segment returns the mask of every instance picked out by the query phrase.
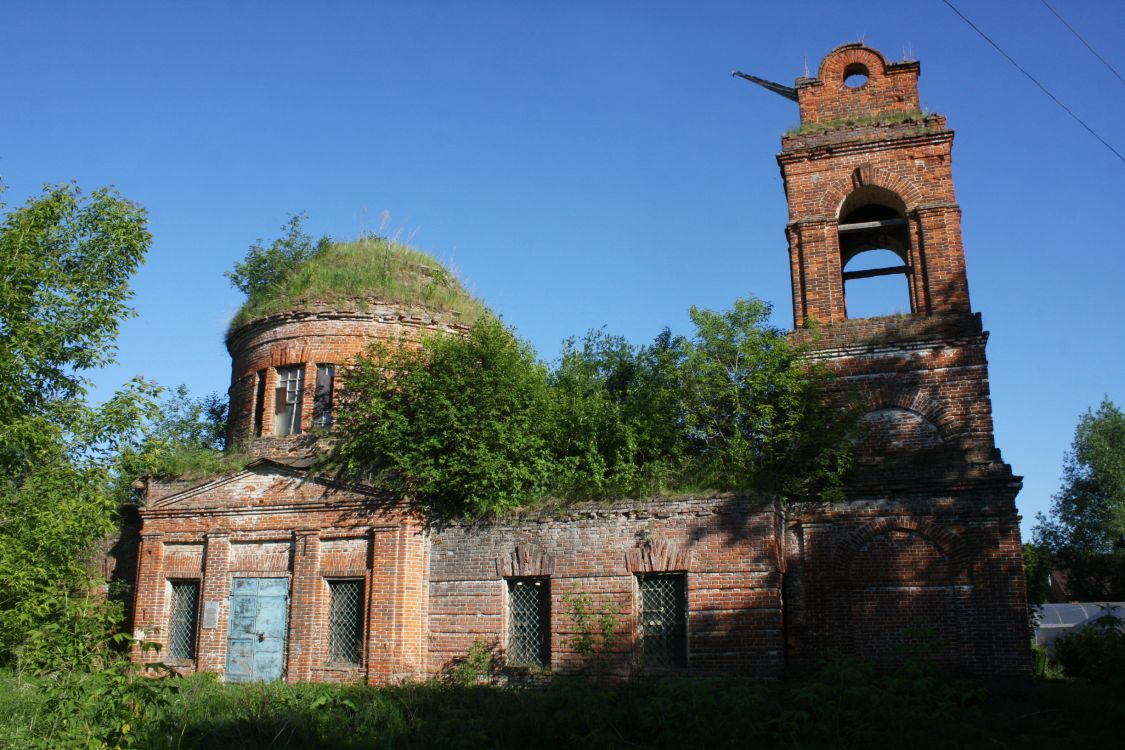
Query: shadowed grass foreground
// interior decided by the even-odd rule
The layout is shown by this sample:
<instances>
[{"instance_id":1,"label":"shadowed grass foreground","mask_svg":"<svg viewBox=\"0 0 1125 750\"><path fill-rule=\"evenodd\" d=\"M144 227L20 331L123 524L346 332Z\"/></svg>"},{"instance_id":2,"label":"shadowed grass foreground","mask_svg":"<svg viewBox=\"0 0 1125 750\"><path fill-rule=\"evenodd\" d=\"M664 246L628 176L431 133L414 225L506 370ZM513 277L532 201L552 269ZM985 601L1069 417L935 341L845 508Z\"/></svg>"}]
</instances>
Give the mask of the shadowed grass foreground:
<instances>
[{"instance_id":1,"label":"shadowed grass foreground","mask_svg":"<svg viewBox=\"0 0 1125 750\"><path fill-rule=\"evenodd\" d=\"M481 686L457 686L428 682L382 688L309 684L224 685L205 675L179 680L176 698L137 730L134 746L150 748L518 748L711 748L736 747L817 748L1054 748L1114 746L1125 731L1125 698L1118 689L1075 681L1017 681L987 685L949 678L915 665L882 676L851 664L834 664L812 676L770 684L740 679L676 679L602 686L575 679L557 679L543 690L520 690ZM18 747L35 714L34 693L9 675L0 676L0 747Z\"/></svg>"}]
</instances>

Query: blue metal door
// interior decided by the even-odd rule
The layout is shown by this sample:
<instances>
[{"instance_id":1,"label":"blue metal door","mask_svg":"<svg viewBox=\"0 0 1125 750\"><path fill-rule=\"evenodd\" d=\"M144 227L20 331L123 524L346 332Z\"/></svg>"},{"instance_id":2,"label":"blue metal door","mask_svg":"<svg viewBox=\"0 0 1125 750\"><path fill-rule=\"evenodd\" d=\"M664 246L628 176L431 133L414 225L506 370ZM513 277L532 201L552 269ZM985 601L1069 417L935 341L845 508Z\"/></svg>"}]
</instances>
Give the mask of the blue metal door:
<instances>
[{"instance_id":1,"label":"blue metal door","mask_svg":"<svg viewBox=\"0 0 1125 750\"><path fill-rule=\"evenodd\" d=\"M231 591L226 680L230 682L269 681L280 679L283 675L287 621L288 580L284 578L233 578Z\"/></svg>"}]
</instances>

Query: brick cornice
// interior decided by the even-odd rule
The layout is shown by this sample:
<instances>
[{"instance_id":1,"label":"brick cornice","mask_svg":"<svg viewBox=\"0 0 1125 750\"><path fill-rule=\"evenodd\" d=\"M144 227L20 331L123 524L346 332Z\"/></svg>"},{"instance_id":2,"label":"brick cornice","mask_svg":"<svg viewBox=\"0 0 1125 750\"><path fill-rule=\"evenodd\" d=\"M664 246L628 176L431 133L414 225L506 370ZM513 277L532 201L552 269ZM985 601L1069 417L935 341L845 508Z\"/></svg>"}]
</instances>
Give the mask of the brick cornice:
<instances>
[{"instance_id":1,"label":"brick cornice","mask_svg":"<svg viewBox=\"0 0 1125 750\"><path fill-rule=\"evenodd\" d=\"M914 132L909 135L895 135L889 132L885 135L868 139L829 141L804 145L785 146L776 156L778 163L783 167L796 163L832 157L874 153L911 147L918 147L951 144L954 136L952 129L931 132L920 133ZM854 130L852 127L844 130Z\"/></svg>"}]
</instances>

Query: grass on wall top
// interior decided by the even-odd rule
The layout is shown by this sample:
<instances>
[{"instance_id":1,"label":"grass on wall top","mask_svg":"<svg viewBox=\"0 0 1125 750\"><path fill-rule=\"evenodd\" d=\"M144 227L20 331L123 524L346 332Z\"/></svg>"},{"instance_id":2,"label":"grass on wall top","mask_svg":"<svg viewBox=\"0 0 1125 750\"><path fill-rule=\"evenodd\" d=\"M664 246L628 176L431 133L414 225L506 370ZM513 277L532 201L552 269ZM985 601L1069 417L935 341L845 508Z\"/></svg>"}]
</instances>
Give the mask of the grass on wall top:
<instances>
[{"instance_id":1,"label":"grass on wall top","mask_svg":"<svg viewBox=\"0 0 1125 750\"><path fill-rule=\"evenodd\" d=\"M353 241L328 243L310 258L294 268L279 282L248 298L231 321L230 332L255 319L317 303L338 303L341 309L361 309L372 299L406 305L423 307L435 313L447 313L453 321L471 324L491 312L468 292L453 273L430 255L400 243L380 237L370 237Z\"/></svg>"}]
</instances>

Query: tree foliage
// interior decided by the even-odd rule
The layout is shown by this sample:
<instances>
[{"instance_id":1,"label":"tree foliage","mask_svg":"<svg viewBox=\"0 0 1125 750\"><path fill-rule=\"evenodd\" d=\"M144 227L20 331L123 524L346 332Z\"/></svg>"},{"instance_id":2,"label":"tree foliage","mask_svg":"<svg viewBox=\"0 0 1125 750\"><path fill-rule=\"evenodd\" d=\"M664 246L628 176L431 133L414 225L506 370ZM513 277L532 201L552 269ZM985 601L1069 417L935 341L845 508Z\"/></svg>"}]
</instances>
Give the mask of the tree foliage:
<instances>
[{"instance_id":1,"label":"tree foliage","mask_svg":"<svg viewBox=\"0 0 1125 750\"><path fill-rule=\"evenodd\" d=\"M138 442L140 424L155 417L156 385L136 379L96 408L86 403L86 371L113 361L118 324L131 313L129 279L142 261L150 241L144 209L107 189L85 196L72 185L50 187L0 219L0 497L0 666L15 664L35 677L45 699L43 713L30 744L35 747L117 747L131 744L131 732L155 686L132 680L133 665L112 646L122 613L103 593L92 570L91 550L114 528L119 500L119 456Z\"/></svg>"},{"instance_id":2,"label":"tree foliage","mask_svg":"<svg viewBox=\"0 0 1125 750\"><path fill-rule=\"evenodd\" d=\"M757 300L738 300L731 311L691 310L696 330L690 339L663 331L651 345L639 347L599 330L564 342L560 361L550 370L537 362L532 351L494 318L483 320L465 337L431 337L418 346L404 342L377 344L349 375L337 458L346 471L371 473L384 487L408 494L430 511L457 515L494 512L549 496L573 499L621 498L687 488L727 490L761 489L785 499L835 499L850 464L848 410L825 397L825 372L804 359L781 331L767 325L769 306Z\"/></svg>"},{"instance_id":3,"label":"tree foliage","mask_svg":"<svg viewBox=\"0 0 1125 750\"><path fill-rule=\"evenodd\" d=\"M383 486L407 494L433 511L445 513L492 512L509 508L544 489L553 466L549 446L551 404L546 369L537 363L531 350L496 319L483 319L464 337L431 336L418 347L407 341L378 342L347 376L348 392L339 411L341 431L345 436L338 456L348 470L372 473Z\"/></svg>"},{"instance_id":4,"label":"tree foliage","mask_svg":"<svg viewBox=\"0 0 1125 750\"><path fill-rule=\"evenodd\" d=\"M200 397L193 397L183 384L167 393L139 425L139 438L119 450L117 473L121 494L127 484L136 478L145 475L168 478L191 478L211 476L232 468L239 468L246 457L239 449L226 450L226 429L229 402L224 395L216 392Z\"/></svg>"},{"instance_id":5,"label":"tree foliage","mask_svg":"<svg viewBox=\"0 0 1125 750\"><path fill-rule=\"evenodd\" d=\"M117 451L132 438L136 425L151 409L152 385L136 380L96 409L86 404L84 372L112 361L119 322L129 314L129 278L143 259L150 240L143 209L109 190L98 190L87 197L71 185L50 187L0 220L0 324L0 372L0 663L47 653L27 649L42 622L89 622L86 617L70 617L77 609L85 611L90 581L83 558L90 545L113 528L115 505L112 476Z\"/></svg>"},{"instance_id":6,"label":"tree foliage","mask_svg":"<svg viewBox=\"0 0 1125 750\"><path fill-rule=\"evenodd\" d=\"M788 499L840 499L838 491L852 463L847 437L853 421L848 405L828 400L823 389L829 375L823 365L803 359L804 351L791 345L783 330L767 325L771 307L758 299L736 300L732 309L720 312L693 308L689 311L697 332L688 344L682 370L684 428L693 455L697 456L700 474L712 486L727 489L762 489Z\"/></svg>"},{"instance_id":7,"label":"tree foliage","mask_svg":"<svg viewBox=\"0 0 1125 750\"><path fill-rule=\"evenodd\" d=\"M331 240L324 236L314 243L311 236L304 231L304 213L291 215L288 221L281 229L285 233L267 246L261 238L251 245L243 261L236 263L233 270L225 274L233 286L251 298L265 293L272 287L280 284L291 271L327 247Z\"/></svg>"},{"instance_id":8,"label":"tree foliage","mask_svg":"<svg viewBox=\"0 0 1125 750\"><path fill-rule=\"evenodd\" d=\"M1086 599L1120 598L1125 595L1125 413L1106 397L1096 411L1088 410L1079 420L1072 445L1064 460L1062 487L1052 500L1049 516L1037 515L1036 541L1053 555L1057 563L1067 570L1071 595Z\"/></svg>"}]
</instances>

